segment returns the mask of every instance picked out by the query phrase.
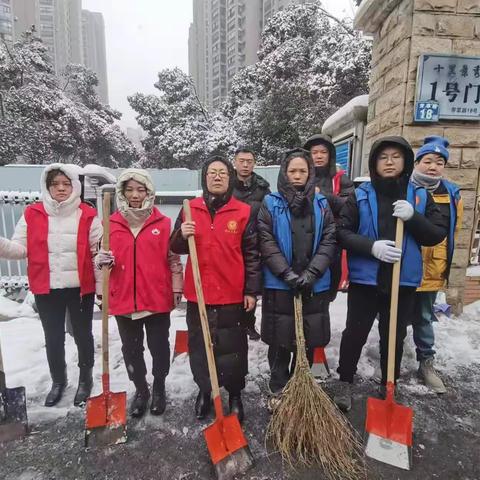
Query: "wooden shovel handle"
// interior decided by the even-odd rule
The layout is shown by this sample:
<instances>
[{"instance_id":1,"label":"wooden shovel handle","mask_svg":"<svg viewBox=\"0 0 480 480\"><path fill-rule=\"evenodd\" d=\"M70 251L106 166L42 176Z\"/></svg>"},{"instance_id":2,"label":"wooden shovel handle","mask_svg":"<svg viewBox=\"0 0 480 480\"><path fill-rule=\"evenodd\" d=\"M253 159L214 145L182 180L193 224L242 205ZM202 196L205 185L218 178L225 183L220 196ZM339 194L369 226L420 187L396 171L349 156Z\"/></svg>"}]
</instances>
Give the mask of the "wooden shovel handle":
<instances>
[{"instance_id":1,"label":"wooden shovel handle","mask_svg":"<svg viewBox=\"0 0 480 480\"><path fill-rule=\"evenodd\" d=\"M109 332L108 328L109 312L109 286L110 268L105 265L102 268L102 362L103 374L102 378L104 391L109 391ZM109 251L110 239L110 212L111 196L110 192L104 192L103 201L103 230L102 247L105 251Z\"/></svg>"},{"instance_id":2,"label":"wooden shovel handle","mask_svg":"<svg viewBox=\"0 0 480 480\"><path fill-rule=\"evenodd\" d=\"M389 329L388 348L387 379L387 383L394 383L395 377L395 365L396 343L398 304L399 289L401 266L401 258L399 261L393 264L390 311ZM404 226L403 221L399 218L397 218L395 244L396 248L402 249L403 244Z\"/></svg>"},{"instance_id":3,"label":"wooden shovel handle","mask_svg":"<svg viewBox=\"0 0 480 480\"><path fill-rule=\"evenodd\" d=\"M223 410L220 401L216 400L220 398L220 392L214 354L213 349L213 345L211 339L208 319L203 292L200 272L196 245L194 236L189 236L188 241L189 251L193 274L202 329L205 347L208 366L213 396L217 419L223 417ZM186 221L192 221L190 205L189 200L185 199L183 203L183 208Z\"/></svg>"}]
</instances>

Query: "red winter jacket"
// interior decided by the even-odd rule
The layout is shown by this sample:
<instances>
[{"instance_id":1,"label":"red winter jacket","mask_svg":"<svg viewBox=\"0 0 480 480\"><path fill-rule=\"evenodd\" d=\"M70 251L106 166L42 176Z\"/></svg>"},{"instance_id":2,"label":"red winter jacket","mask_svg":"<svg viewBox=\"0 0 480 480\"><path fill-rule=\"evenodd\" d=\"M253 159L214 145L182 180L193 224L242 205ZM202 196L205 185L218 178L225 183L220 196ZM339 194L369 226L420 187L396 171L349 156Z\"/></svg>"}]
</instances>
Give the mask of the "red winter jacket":
<instances>
[{"instance_id":1,"label":"red winter jacket","mask_svg":"<svg viewBox=\"0 0 480 480\"><path fill-rule=\"evenodd\" d=\"M216 212L213 221L203 198L199 197L190 201L192 219L195 223L195 236L204 295L206 304L213 305L221 305L243 303L245 284L245 266L242 248L242 238L249 221L250 213L250 206L237 200L233 197L221 208ZM197 302L190 257L187 262L184 286L184 294L188 301Z\"/></svg>"},{"instance_id":2,"label":"red winter jacket","mask_svg":"<svg viewBox=\"0 0 480 480\"><path fill-rule=\"evenodd\" d=\"M42 203L40 202L26 207L24 215L27 226L27 272L30 290L35 294L48 294L50 290L50 280L48 238L48 215ZM78 272L80 283L80 290L81 296L95 292L95 278L89 240L90 228L96 215L96 210L83 203L79 207L82 212L78 226L77 241L77 250Z\"/></svg>"},{"instance_id":3,"label":"red winter jacket","mask_svg":"<svg viewBox=\"0 0 480 480\"><path fill-rule=\"evenodd\" d=\"M118 211L110 217L111 226L110 235L110 248L115 258L115 264L111 271L110 277L109 300L109 313L113 315L127 315L135 312L146 311L162 313L170 312L173 308L172 274L168 261L170 226L172 222L155 208L135 238L126 219Z\"/></svg>"}]
</instances>

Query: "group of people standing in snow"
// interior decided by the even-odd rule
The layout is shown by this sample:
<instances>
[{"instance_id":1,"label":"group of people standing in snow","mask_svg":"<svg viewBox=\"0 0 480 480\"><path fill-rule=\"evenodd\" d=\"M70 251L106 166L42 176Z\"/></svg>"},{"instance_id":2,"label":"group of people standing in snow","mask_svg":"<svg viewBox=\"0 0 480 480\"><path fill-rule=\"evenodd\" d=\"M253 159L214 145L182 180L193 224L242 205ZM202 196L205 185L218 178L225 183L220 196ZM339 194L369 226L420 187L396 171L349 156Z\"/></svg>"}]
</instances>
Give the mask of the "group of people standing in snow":
<instances>
[{"instance_id":1,"label":"group of people standing in snow","mask_svg":"<svg viewBox=\"0 0 480 480\"><path fill-rule=\"evenodd\" d=\"M41 179L42 197L39 203L27 207L11 240L0 238L0 257L14 259L27 258L29 280L45 334L47 357L53 384L44 404L53 407L61 398L67 383L64 343L65 314L68 309L78 350L79 384L73 403L83 405L91 393L94 356L92 320L95 293L99 295L101 268L106 265L111 269L109 296L110 314L116 317L127 373L136 390L130 409L131 416L141 417L150 405L151 414L162 414L166 407L165 381L170 365L169 327L171 311L185 296L190 366L199 391L195 404L195 415L203 420L211 410L211 389L190 257L184 275L180 255L188 255L188 237L195 238L219 380L229 393L229 408L243 421L244 413L241 396L248 370L248 339L260 339L254 323L257 298L262 295L261 338L268 346L271 400L278 398L293 372L295 362L294 295L302 295L307 356L312 363L314 348L326 346L330 340L329 304L335 299L342 271L342 250L347 251L349 279L346 325L342 335L338 372L340 377L335 400L342 411L350 410L353 380L361 353L374 321L378 317L382 381L385 385L392 265L402 259L397 333L395 379L399 378L404 340L409 323L413 328L421 378L439 394L446 390L434 367L433 305L437 291L445 287L453 255L456 233L461 225L462 205L458 187L442 178L449 155L447 138L428 136L416 155L403 137L384 137L372 145L369 158L370 180L357 187L336 164L335 146L326 135L314 135L301 147L287 152L281 162L276 192L271 193L268 182L254 172L256 154L247 148L238 149L232 162L220 156L211 157L201 169L202 196L190 201L192 218L189 222L181 210L175 225L154 206L155 189L149 173L140 169L126 169L120 174L116 187L117 211L111 216L110 251L98 248L103 229L94 209L81 202L79 175L68 165L56 164L46 167ZM153 360L153 385L150 393L144 356L144 334ZM396 218L405 221L405 233L402 250L394 246Z\"/></svg>"}]
</instances>

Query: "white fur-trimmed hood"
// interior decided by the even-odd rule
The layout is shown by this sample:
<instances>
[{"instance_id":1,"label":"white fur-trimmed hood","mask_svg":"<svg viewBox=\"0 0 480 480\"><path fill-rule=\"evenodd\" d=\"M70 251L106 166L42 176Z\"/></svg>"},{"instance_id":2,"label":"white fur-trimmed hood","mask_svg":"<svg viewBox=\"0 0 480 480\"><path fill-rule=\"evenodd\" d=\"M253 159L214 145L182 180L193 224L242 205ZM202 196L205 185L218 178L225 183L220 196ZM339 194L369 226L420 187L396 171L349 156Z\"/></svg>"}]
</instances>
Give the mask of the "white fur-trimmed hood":
<instances>
[{"instance_id":1,"label":"white fur-trimmed hood","mask_svg":"<svg viewBox=\"0 0 480 480\"><path fill-rule=\"evenodd\" d=\"M79 176L83 171L81 167L71 164L54 163L46 166L41 175L40 183L41 195L41 199L47 212L50 215L59 216L67 215L79 207L81 200L81 183L79 179ZM51 197L46 185L46 178L49 171L59 169L66 176L71 180L73 189L72 194L68 199L62 202L58 202Z\"/></svg>"}]
</instances>

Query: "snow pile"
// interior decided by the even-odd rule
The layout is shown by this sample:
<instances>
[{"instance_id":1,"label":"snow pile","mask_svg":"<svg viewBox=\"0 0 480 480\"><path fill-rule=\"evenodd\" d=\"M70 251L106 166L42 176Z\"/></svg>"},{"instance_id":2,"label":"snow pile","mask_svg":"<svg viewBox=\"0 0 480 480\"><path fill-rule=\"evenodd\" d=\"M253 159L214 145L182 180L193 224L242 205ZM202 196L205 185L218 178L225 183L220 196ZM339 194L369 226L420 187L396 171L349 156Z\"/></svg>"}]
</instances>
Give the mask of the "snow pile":
<instances>
[{"instance_id":1,"label":"snow pile","mask_svg":"<svg viewBox=\"0 0 480 480\"><path fill-rule=\"evenodd\" d=\"M20 304L5 297L0 294L0 321L4 321L9 320L20 317L36 317L37 315L33 309L31 305L25 302Z\"/></svg>"},{"instance_id":2,"label":"snow pile","mask_svg":"<svg viewBox=\"0 0 480 480\"><path fill-rule=\"evenodd\" d=\"M353 121L354 119L358 119L358 116L362 116L362 114L357 112L362 112L366 120L366 111L368 108L368 95L360 95L352 99L339 109L325 121L322 127L322 132L329 134L331 134L341 126Z\"/></svg>"},{"instance_id":3,"label":"snow pile","mask_svg":"<svg viewBox=\"0 0 480 480\"><path fill-rule=\"evenodd\" d=\"M76 347L72 338L66 334L66 356L70 384L64 397L58 406L49 409L43 406L44 398L50 387L50 377L46 360L42 326L32 308L26 304L21 305L0 297L0 318L17 318L0 324L0 331L8 386L13 387L24 385L27 391L29 416L32 422L47 421L76 412L80 414L81 410L72 406L78 375ZM435 327L437 356L436 365L441 373L453 378L458 374L458 368L480 366L480 301L465 308L465 313L456 318L441 316ZM173 359L166 383L168 401L175 404L187 402L193 403L197 390L190 371L188 355L182 354ZM246 392L258 395L263 391L269 376L266 344L249 341L249 373L247 377ZM128 379L121 352L121 344L115 320L110 318L110 367L112 391L126 391L130 395L135 389ZM338 361L341 333L345 326L347 294L339 293L337 299L330 307L332 339L325 351L334 379ZM358 366L358 375L365 379L371 378L379 361L378 328L374 325ZM95 385L93 395L101 392L101 322L97 313L94 322L94 331L96 355L96 364L94 369ZM415 371L418 367L410 328L409 330L402 367L404 376ZM170 343L173 357L176 330L186 330L185 310L174 310L171 317ZM428 390L412 378L405 380L408 389L422 395L429 395ZM151 372L151 358L146 347L145 357L148 371ZM257 327L260 328L261 308L257 308ZM153 380L149 372L149 381Z\"/></svg>"}]
</instances>

